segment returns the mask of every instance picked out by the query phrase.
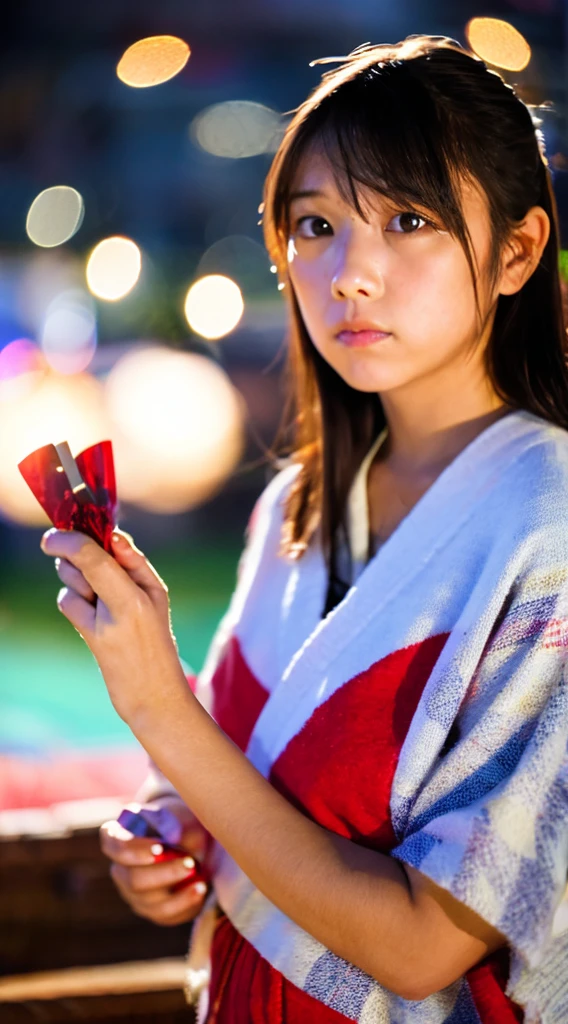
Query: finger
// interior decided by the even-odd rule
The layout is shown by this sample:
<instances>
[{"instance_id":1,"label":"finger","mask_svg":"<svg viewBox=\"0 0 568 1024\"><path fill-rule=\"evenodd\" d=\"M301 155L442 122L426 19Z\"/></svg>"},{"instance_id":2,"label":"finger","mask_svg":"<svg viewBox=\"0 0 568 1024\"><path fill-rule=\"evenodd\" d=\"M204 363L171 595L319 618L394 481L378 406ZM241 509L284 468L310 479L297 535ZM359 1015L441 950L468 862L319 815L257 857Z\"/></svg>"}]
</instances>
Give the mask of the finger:
<instances>
[{"instance_id":1,"label":"finger","mask_svg":"<svg viewBox=\"0 0 568 1024\"><path fill-rule=\"evenodd\" d=\"M58 608L87 641L95 627L96 607L71 588L64 587L59 591L56 601Z\"/></svg>"},{"instance_id":2,"label":"finger","mask_svg":"<svg viewBox=\"0 0 568 1024\"><path fill-rule=\"evenodd\" d=\"M133 581L112 556L91 538L77 531L67 531L52 529L44 534L41 541L41 549L48 555L65 558L80 571L97 596L101 598L113 618L119 618L121 613L132 605L132 601L141 596Z\"/></svg>"},{"instance_id":3,"label":"finger","mask_svg":"<svg viewBox=\"0 0 568 1024\"><path fill-rule=\"evenodd\" d=\"M162 887L140 893L136 893L131 887L127 876L123 872L129 870L123 868L115 863L110 866L110 875L112 879L123 899L139 912L149 911L153 912L167 901L171 895L171 890L166 887Z\"/></svg>"},{"instance_id":4,"label":"finger","mask_svg":"<svg viewBox=\"0 0 568 1024\"><path fill-rule=\"evenodd\" d=\"M135 894L141 894L158 889L167 889L192 876L195 870L195 860L189 856L176 858L175 860L158 863L147 866L128 866L114 863L112 870L113 878L120 881Z\"/></svg>"},{"instance_id":5,"label":"finger","mask_svg":"<svg viewBox=\"0 0 568 1024\"><path fill-rule=\"evenodd\" d=\"M73 589L86 600L92 603L96 600L96 596L93 590L87 582L81 572L73 566L70 562L63 558L55 558L55 566L57 574L64 585Z\"/></svg>"},{"instance_id":6,"label":"finger","mask_svg":"<svg viewBox=\"0 0 568 1024\"><path fill-rule=\"evenodd\" d=\"M183 831L179 845L200 861L204 860L207 853L208 845L208 839L205 830L200 826L194 827L190 826Z\"/></svg>"},{"instance_id":7,"label":"finger","mask_svg":"<svg viewBox=\"0 0 568 1024\"><path fill-rule=\"evenodd\" d=\"M203 905L207 888L202 881L169 897L159 906L153 908L153 918L156 923L172 926L186 921L196 916ZM143 913L144 904L140 903L140 907ZM134 901L138 907L138 901Z\"/></svg>"},{"instance_id":8,"label":"finger","mask_svg":"<svg viewBox=\"0 0 568 1024\"><path fill-rule=\"evenodd\" d=\"M101 827L99 833L102 852L112 861L127 866L155 865L155 855L163 850L162 846L156 839L135 836L122 827L117 821L107 821Z\"/></svg>"},{"instance_id":9,"label":"finger","mask_svg":"<svg viewBox=\"0 0 568 1024\"><path fill-rule=\"evenodd\" d=\"M168 592L168 588L155 569L140 550L135 545L130 535L116 528L111 537L113 552L116 560L138 586L153 596L165 596Z\"/></svg>"}]
</instances>

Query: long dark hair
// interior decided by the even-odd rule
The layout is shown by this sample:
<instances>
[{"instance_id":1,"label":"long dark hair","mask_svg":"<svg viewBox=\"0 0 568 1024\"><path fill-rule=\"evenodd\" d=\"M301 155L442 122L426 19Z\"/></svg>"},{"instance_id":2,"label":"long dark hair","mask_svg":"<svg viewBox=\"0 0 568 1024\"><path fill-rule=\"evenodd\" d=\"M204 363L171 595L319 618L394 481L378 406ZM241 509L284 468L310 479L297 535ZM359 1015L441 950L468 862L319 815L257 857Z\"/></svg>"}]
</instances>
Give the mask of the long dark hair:
<instances>
[{"instance_id":1,"label":"long dark hair","mask_svg":"<svg viewBox=\"0 0 568 1024\"><path fill-rule=\"evenodd\" d=\"M323 74L321 83L295 112L273 161L265 183L263 213L265 242L287 296L289 314L288 385L288 450L301 467L288 497L281 550L290 557L300 557L318 529L329 566L334 567L337 530L343 525L347 493L362 459L385 422L380 397L351 388L318 353L308 334L288 278L289 194L300 161L314 143L330 157L339 192L363 218L357 185L364 185L402 205L417 203L434 214L463 247L471 272L478 315L479 303L471 241L459 202L459 176L476 180L486 193L492 229L492 242L487 271L490 284L496 282L503 245L534 204L542 207L550 218L550 235L539 264L518 293L499 296L485 366L497 393L510 407L525 409L568 429L568 374L559 269L559 234L557 209L538 119L499 74L451 38L412 35L399 44L363 45L344 58L329 58L313 63L342 62L340 66Z\"/></svg>"}]
</instances>

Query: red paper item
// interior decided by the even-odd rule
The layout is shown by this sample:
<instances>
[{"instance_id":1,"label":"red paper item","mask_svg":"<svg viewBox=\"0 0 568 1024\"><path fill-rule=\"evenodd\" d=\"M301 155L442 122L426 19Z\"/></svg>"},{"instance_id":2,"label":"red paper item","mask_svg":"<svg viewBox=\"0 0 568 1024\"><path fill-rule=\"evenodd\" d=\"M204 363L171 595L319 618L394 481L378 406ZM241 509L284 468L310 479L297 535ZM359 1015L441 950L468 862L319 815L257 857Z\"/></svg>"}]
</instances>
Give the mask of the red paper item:
<instances>
[{"instance_id":1,"label":"red paper item","mask_svg":"<svg viewBox=\"0 0 568 1024\"><path fill-rule=\"evenodd\" d=\"M64 468L56 446L49 444L31 453L18 466L24 479L55 527L59 529L76 530L87 534L99 543L107 552L111 553L111 534L116 524L117 500L112 444L108 439L90 447L71 460L71 469L74 460L79 486L73 486Z\"/></svg>"},{"instance_id":2,"label":"red paper item","mask_svg":"<svg viewBox=\"0 0 568 1024\"><path fill-rule=\"evenodd\" d=\"M175 892L201 881L208 884L209 880L207 874L197 860L194 868L189 870L188 876L172 886L172 891ZM154 856L154 861L158 863L177 859L188 856L187 851L180 847L165 846L163 843L164 847L163 853Z\"/></svg>"}]
</instances>

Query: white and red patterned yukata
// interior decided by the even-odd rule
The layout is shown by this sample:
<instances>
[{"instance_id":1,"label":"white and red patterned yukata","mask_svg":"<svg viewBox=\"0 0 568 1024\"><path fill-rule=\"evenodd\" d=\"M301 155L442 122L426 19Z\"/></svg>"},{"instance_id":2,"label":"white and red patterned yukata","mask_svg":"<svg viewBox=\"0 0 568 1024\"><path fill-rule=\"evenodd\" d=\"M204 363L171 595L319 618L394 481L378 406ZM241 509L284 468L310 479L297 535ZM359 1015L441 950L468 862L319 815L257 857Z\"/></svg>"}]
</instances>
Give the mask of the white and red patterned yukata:
<instances>
[{"instance_id":1,"label":"white and red patterned yukata","mask_svg":"<svg viewBox=\"0 0 568 1024\"><path fill-rule=\"evenodd\" d=\"M283 500L298 468L289 465L267 486L255 508L234 594L195 686L200 700L263 775L297 808L327 829L417 868L506 935L508 945L443 990L415 1003L391 993L363 971L332 953L273 905L218 845L214 857L214 898L221 909L212 944L212 970L209 1000L202 1001L201 1017L213 1024L336 1024L348 1020L369 1024L557 1024L568 1021L568 917L564 900L568 857L568 696L565 671L568 640L568 433L527 412L512 412L486 429L456 457L367 564L366 472L380 438L360 469L349 499L349 535L353 570L351 587L335 607L322 617L327 591L327 571L317 542L297 562L278 556Z\"/></svg>"}]
</instances>

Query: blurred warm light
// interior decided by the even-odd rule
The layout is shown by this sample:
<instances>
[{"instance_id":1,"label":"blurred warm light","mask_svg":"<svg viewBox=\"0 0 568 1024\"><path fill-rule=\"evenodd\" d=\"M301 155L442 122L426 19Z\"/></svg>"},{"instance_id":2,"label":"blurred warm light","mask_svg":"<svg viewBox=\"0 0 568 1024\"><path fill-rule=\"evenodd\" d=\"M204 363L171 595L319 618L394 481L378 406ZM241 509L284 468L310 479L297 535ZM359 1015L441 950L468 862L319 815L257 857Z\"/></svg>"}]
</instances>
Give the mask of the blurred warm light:
<instances>
[{"instance_id":1,"label":"blurred warm light","mask_svg":"<svg viewBox=\"0 0 568 1024\"><path fill-rule=\"evenodd\" d=\"M227 334L235 328L241 318L244 310L244 304L241 292L237 284L228 277L218 274L213 274L202 277L189 288L186 298L184 308L187 321L192 330L208 340L215 340Z\"/></svg>"},{"instance_id":2,"label":"blurred warm light","mask_svg":"<svg viewBox=\"0 0 568 1024\"><path fill-rule=\"evenodd\" d=\"M31 337L36 337L41 333L47 310L50 304L58 295L67 290L84 287L85 279L84 259L80 258L65 248L49 249L32 249L25 260L21 275L16 283L16 305L18 317Z\"/></svg>"},{"instance_id":3,"label":"blurred warm light","mask_svg":"<svg viewBox=\"0 0 568 1024\"><path fill-rule=\"evenodd\" d=\"M4 346L0 352L0 401L21 397L28 393L36 387L45 371L45 361L38 347L31 339L21 338L13 341Z\"/></svg>"},{"instance_id":4,"label":"blurred warm light","mask_svg":"<svg viewBox=\"0 0 568 1024\"><path fill-rule=\"evenodd\" d=\"M141 39L128 48L117 65L117 76L127 85L137 88L144 88L164 83L174 77L185 67L190 55L190 47L180 38L168 35L162 35Z\"/></svg>"},{"instance_id":5,"label":"blurred warm light","mask_svg":"<svg viewBox=\"0 0 568 1024\"><path fill-rule=\"evenodd\" d=\"M64 376L46 371L37 387L23 395L0 398L0 511L17 522L29 525L42 525L49 521L22 478L17 465L25 456L44 444L68 440L73 454L109 435L104 410L102 386L91 375Z\"/></svg>"},{"instance_id":6,"label":"blurred warm light","mask_svg":"<svg viewBox=\"0 0 568 1024\"><path fill-rule=\"evenodd\" d=\"M107 406L112 422L112 433L120 497L154 511L171 513L183 511L209 498L223 483L239 460L243 445L243 404L240 396L222 369L211 360L199 354L178 352L162 347L152 347L128 353L116 363L106 382Z\"/></svg>"},{"instance_id":7,"label":"blurred warm light","mask_svg":"<svg viewBox=\"0 0 568 1024\"><path fill-rule=\"evenodd\" d=\"M465 32L471 49L486 62L504 69L514 71L521 71L527 66L531 58L531 50L528 43L519 31L507 22L499 19L483 17L471 18L467 25Z\"/></svg>"},{"instance_id":8,"label":"blurred warm light","mask_svg":"<svg viewBox=\"0 0 568 1024\"><path fill-rule=\"evenodd\" d=\"M48 188L40 193L34 200L29 209L26 222L26 230L30 240L39 246L46 247L58 246L69 240L78 230L84 218L84 202L79 192L68 186L61 185Z\"/></svg>"},{"instance_id":9,"label":"blurred warm light","mask_svg":"<svg viewBox=\"0 0 568 1024\"><path fill-rule=\"evenodd\" d=\"M191 135L201 148L214 155L227 158L241 158L253 156L265 152L275 152L282 136L283 129L280 115L274 110L258 103L246 101L227 101L209 107L196 116L191 125Z\"/></svg>"},{"instance_id":10,"label":"blurred warm light","mask_svg":"<svg viewBox=\"0 0 568 1024\"><path fill-rule=\"evenodd\" d=\"M139 247L130 239L120 236L113 236L102 241L94 248L89 257L86 272L87 282L90 290L95 296L108 301L115 301L122 298L132 290L139 277L141 269L141 253Z\"/></svg>"},{"instance_id":11,"label":"blurred warm light","mask_svg":"<svg viewBox=\"0 0 568 1024\"><path fill-rule=\"evenodd\" d=\"M62 293L53 300L47 310L41 337L41 346L47 361L52 368L60 373L67 374L79 373L88 367L95 353L97 342L97 329L94 305L89 294L83 290L73 289Z\"/></svg>"}]
</instances>

